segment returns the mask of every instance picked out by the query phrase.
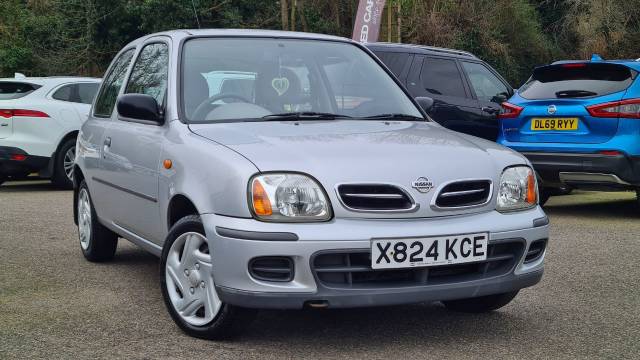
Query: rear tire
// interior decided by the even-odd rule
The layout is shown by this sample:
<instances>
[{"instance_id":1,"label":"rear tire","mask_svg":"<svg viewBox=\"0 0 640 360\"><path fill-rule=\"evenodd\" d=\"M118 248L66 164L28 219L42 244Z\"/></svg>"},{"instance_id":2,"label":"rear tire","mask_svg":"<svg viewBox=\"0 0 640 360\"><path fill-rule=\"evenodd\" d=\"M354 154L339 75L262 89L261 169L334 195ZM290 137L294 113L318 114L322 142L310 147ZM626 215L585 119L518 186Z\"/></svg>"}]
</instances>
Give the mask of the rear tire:
<instances>
[{"instance_id":1,"label":"rear tire","mask_svg":"<svg viewBox=\"0 0 640 360\"><path fill-rule=\"evenodd\" d=\"M73 170L75 158L75 150L76 140L74 137L73 139L69 139L62 144L55 156L52 181L55 186L64 189L73 189Z\"/></svg>"},{"instance_id":2,"label":"rear tire","mask_svg":"<svg viewBox=\"0 0 640 360\"><path fill-rule=\"evenodd\" d=\"M443 301L443 303L448 310L469 313L483 313L496 310L506 305L512 301L518 293L518 291L485 296L480 297L456 300Z\"/></svg>"},{"instance_id":3,"label":"rear tire","mask_svg":"<svg viewBox=\"0 0 640 360\"><path fill-rule=\"evenodd\" d=\"M215 340L229 338L238 334L252 322L257 312L253 309L242 308L221 302L217 294L213 280L211 256L203 225L199 216L191 215L183 218L172 226L164 244L160 267L160 282L162 294L165 304L173 320L184 332L193 337Z\"/></svg>"},{"instance_id":4,"label":"rear tire","mask_svg":"<svg viewBox=\"0 0 640 360\"><path fill-rule=\"evenodd\" d=\"M83 180L79 186L76 204L77 212L78 231L81 249L83 254L86 259L92 262L102 262L111 260L114 256L116 251L118 236L114 233L102 225L99 221L92 202L86 182Z\"/></svg>"}]
</instances>

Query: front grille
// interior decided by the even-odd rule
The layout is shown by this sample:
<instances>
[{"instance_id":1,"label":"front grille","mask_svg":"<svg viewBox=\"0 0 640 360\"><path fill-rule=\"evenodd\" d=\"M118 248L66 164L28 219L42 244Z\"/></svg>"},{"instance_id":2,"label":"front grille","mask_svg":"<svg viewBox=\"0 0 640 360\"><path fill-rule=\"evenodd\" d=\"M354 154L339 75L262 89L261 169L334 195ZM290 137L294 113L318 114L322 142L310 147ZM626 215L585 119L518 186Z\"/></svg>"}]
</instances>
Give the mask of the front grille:
<instances>
[{"instance_id":1,"label":"front grille","mask_svg":"<svg viewBox=\"0 0 640 360\"><path fill-rule=\"evenodd\" d=\"M470 181L464 181L456 182L446 185L439 193L435 203L436 206L442 208L453 208L480 205L488 202L491 195L491 181L487 180L474 180Z\"/></svg>"},{"instance_id":2,"label":"front grille","mask_svg":"<svg viewBox=\"0 0 640 360\"><path fill-rule=\"evenodd\" d=\"M338 186L337 191L342 203L349 209L360 211L396 211L409 210L414 208L414 203L410 196L403 190L397 186L386 184L344 184Z\"/></svg>"},{"instance_id":3,"label":"front grille","mask_svg":"<svg viewBox=\"0 0 640 360\"><path fill-rule=\"evenodd\" d=\"M371 269L370 250L336 251L320 252L312 258L312 268L319 282L329 288L361 288L365 289L376 288L402 287L443 284L477 280L506 274L512 271L524 251L524 241L517 240L509 242L488 245L488 256L486 261L465 264L403 269L381 270Z\"/></svg>"},{"instance_id":4,"label":"front grille","mask_svg":"<svg viewBox=\"0 0 640 360\"><path fill-rule=\"evenodd\" d=\"M252 259L249 263L249 272L254 279L266 281L285 282L291 281L294 277L294 268L293 259L286 257L259 257Z\"/></svg>"},{"instance_id":5,"label":"front grille","mask_svg":"<svg viewBox=\"0 0 640 360\"><path fill-rule=\"evenodd\" d=\"M530 263L535 261L539 259L543 254L546 247L546 239L541 239L543 240L537 240L531 243L527 252L524 262L526 263Z\"/></svg>"}]
</instances>

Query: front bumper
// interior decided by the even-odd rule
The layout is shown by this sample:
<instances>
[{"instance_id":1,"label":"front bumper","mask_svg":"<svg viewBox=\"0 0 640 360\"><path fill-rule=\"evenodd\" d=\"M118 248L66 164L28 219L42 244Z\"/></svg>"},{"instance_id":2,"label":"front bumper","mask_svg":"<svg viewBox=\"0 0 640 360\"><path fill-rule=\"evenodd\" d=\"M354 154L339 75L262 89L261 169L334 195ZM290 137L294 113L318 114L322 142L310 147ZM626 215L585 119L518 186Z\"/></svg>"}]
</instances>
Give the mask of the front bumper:
<instances>
[{"instance_id":1,"label":"front bumper","mask_svg":"<svg viewBox=\"0 0 640 360\"><path fill-rule=\"evenodd\" d=\"M615 189L626 189L633 188L640 183L640 157L621 154L615 155L606 155L594 153L559 153L537 152L522 152L530 160L544 187L558 187L566 185L577 188L600 190Z\"/></svg>"},{"instance_id":2,"label":"front bumper","mask_svg":"<svg viewBox=\"0 0 640 360\"><path fill-rule=\"evenodd\" d=\"M0 146L0 176L18 177L22 177L34 172L38 172L43 169L47 168L50 158L41 156L34 156L21 149L13 147ZM24 160L15 160L13 157L17 155L24 156Z\"/></svg>"},{"instance_id":3,"label":"front bumper","mask_svg":"<svg viewBox=\"0 0 640 360\"><path fill-rule=\"evenodd\" d=\"M305 224L280 224L260 222L252 219L233 218L211 214L202 215L213 258L213 274L219 296L225 302L235 305L254 308L300 308L310 304L320 304L333 308L390 305L467 298L513 291L536 284L542 278L544 255L532 262L524 263L526 251L532 242L548 238L548 222L542 209L537 208L513 214L503 214L493 211L479 214L423 219L399 220L335 219L327 223ZM507 272L496 275L462 281L443 282L414 286L388 284L369 286L362 288L337 288L320 281L312 263L314 254L329 251L340 251L369 250L372 237L393 238L431 236L456 233L462 234L489 231L489 245L515 241L521 242L524 250ZM250 275L248 264L253 258L266 256L285 256L293 259L295 272L292 281L276 282L258 280ZM219 233L220 228L242 230L237 234ZM287 240L278 240L278 236L287 235ZM245 240L240 238L243 232L248 235ZM261 241L259 234L264 234Z\"/></svg>"}]
</instances>

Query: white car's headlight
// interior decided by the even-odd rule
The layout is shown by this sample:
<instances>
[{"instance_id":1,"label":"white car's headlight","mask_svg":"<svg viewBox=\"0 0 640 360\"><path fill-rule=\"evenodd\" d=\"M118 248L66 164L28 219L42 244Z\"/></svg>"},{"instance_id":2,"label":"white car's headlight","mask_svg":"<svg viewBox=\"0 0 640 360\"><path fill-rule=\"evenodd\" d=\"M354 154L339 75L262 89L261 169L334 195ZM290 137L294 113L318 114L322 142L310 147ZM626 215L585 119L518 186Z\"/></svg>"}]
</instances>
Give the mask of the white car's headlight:
<instances>
[{"instance_id":1,"label":"white car's headlight","mask_svg":"<svg viewBox=\"0 0 640 360\"><path fill-rule=\"evenodd\" d=\"M272 173L270 174L258 175L252 178L249 185L249 196L252 212L259 220L282 222L328 221L332 216L330 205L324 191L316 181L305 175L290 173Z\"/></svg>"},{"instance_id":2,"label":"white car's headlight","mask_svg":"<svg viewBox=\"0 0 640 360\"><path fill-rule=\"evenodd\" d=\"M527 166L513 166L505 169L502 173L498 189L497 204L496 209L503 212L526 209L536 206L538 197L538 192L534 170Z\"/></svg>"}]
</instances>

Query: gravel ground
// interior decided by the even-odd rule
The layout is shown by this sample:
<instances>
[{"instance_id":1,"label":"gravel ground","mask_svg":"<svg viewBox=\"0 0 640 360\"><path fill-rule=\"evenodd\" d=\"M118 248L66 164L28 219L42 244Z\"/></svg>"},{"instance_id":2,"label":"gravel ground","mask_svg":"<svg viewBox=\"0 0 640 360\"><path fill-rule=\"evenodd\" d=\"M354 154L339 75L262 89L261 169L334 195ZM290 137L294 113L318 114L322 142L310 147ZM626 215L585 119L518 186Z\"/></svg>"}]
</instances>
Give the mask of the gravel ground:
<instances>
[{"instance_id":1,"label":"gravel ground","mask_svg":"<svg viewBox=\"0 0 640 360\"><path fill-rule=\"evenodd\" d=\"M440 304L421 304L406 306L349 310L263 311L250 329L240 339L224 342L203 341L185 336L172 322L162 303L157 275L158 259L121 239L115 260L107 264L90 264L82 258L71 214L71 193L52 189L48 183L10 183L0 188L0 358L214 358L218 359L283 358L415 359L436 358L640 358L640 239L640 212L631 193L579 193L550 199L547 209L552 225L545 277L539 285L525 290L508 306L491 314L473 315L449 313Z\"/></svg>"}]
</instances>

